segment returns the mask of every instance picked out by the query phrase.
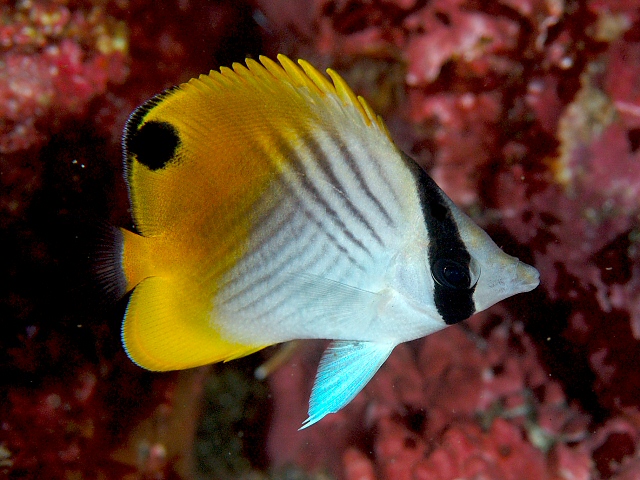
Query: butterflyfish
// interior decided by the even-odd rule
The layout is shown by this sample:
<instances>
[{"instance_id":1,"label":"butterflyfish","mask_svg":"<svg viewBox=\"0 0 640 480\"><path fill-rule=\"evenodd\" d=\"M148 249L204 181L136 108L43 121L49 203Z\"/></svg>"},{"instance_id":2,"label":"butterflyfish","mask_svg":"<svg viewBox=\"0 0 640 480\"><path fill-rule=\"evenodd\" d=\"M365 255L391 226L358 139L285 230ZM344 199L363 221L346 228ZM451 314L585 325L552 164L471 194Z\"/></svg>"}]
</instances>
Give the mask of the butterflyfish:
<instances>
[{"instance_id":1,"label":"butterflyfish","mask_svg":"<svg viewBox=\"0 0 640 480\"><path fill-rule=\"evenodd\" d=\"M281 54L276 61L262 57L205 74L155 96L130 114L123 136L125 174L136 233L120 228L103 270L123 293L132 289L122 327L122 342L130 359L143 368L156 371L183 369L238 358L275 344L296 339L328 339L332 341L322 357L311 395L305 428L343 407L357 396L399 343L420 338L463 320L509 296L534 289L539 284L538 270L501 251L485 232L461 212L416 162L396 147L382 119L330 68L326 77L303 59L296 63Z\"/></svg>"}]
</instances>

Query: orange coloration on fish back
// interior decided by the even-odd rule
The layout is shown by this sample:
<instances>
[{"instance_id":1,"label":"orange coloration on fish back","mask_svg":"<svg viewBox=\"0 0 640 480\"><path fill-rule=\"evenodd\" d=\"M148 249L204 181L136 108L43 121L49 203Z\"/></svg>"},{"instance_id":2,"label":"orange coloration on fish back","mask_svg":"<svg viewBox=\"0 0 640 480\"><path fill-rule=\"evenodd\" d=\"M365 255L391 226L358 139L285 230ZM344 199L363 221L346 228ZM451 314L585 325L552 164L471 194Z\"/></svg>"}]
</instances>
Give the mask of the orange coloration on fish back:
<instances>
[{"instance_id":1,"label":"orange coloration on fish back","mask_svg":"<svg viewBox=\"0 0 640 480\"><path fill-rule=\"evenodd\" d=\"M246 67L238 64L200 77L155 97L132 114L125 132L127 178L135 223L141 235L125 231L122 264L127 290L134 289L123 326L123 340L128 353L135 362L148 369L163 370L185 368L246 355L267 345L243 345L221 337L218 331L214 300L222 278L243 255L254 219L252 212L258 200L269 201L261 196L287 167L288 155L313 128L330 126L333 121L325 116L348 105L369 126L373 125L388 135L384 125L363 100L356 97L337 74L330 72L334 85L304 61L298 66L281 55L281 65L262 57L262 64L249 59ZM317 108L329 96L336 106L332 109Z\"/></svg>"}]
</instances>

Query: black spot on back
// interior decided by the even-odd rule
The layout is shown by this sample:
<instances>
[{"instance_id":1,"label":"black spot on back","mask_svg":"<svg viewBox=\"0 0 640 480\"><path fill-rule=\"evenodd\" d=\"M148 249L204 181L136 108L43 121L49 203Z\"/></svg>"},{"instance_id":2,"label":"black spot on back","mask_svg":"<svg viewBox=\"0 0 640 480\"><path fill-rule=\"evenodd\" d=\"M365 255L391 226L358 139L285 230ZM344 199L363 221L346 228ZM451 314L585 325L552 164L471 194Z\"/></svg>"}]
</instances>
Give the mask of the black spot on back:
<instances>
[{"instance_id":1,"label":"black spot on back","mask_svg":"<svg viewBox=\"0 0 640 480\"><path fill-rule=\"evenodd\" d=\"M168 99L175 93L179 91L179 87L172 87L153 97L134 110L127 121L123 134L122 143L124 155L124 171L127 182L129 185L131 172L131 163L133 160L131 153L134 146L134 138L145 122L145 118L149 112Z\"/></svg>"},{"instance_id":2,"label":"black spot on back","mask_svg":"<svg viewBox=\"0 0 640 480\"><path fill-rule=\"evenodd\" d=\"M176 151L180 144L180 139L177 130L170 124L166 122L149 121L131 135L127 140L126 144L129 155L135 155L138 161L152 170L158 170L163 168L175 158Z\"/></svg>"}]
</instances>

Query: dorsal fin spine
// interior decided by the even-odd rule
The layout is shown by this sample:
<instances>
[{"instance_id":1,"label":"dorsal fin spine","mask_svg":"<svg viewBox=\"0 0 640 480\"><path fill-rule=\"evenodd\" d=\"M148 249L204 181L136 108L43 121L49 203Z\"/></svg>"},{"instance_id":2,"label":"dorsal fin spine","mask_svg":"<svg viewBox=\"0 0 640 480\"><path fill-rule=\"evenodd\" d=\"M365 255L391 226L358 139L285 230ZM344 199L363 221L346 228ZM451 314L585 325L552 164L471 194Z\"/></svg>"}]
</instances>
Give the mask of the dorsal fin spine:
<instances>
[{"instance_id":1,"label":"dorsal fin spine","mask_svg":"<svg viewBox=\"0 0 640 480\"><path fill-rule=\"evenodd\" d=\"M269 79L269 73L262 64L255 60L247 57L246 62L247 67L252 74L258 78L265 79Z\"/></svg>"},{"instance_id":2,"label":"dorsal fin spine","mask_svg":"<svg viewBox=\"0 0 640 480\"><path fill-rule=\"evenodd\" d=\"M224 86L220 80L221 75L217 72L212 71L207 75L201 75L198 79L201 83L212 89L219 89Z\"/></svg>"},{"instance_id":3,"label":"dorsal fin spine","mask_svg":"<svg viewBox=\"0 0 640 480\"><path fill-rule=\"evenodd\" d=\"M249 79L253 77L252 72L244 65L240 63L236 62L235 61L232 65L233 70L236 74L237 75L244 80L245 80Z\"/></svg>"},{"instance_id":4,"label":"dorsal fin spine","mask_svg":"<svg viewBox=\"0 0 640 480\"><path fill-rule=\"evenodd\" d=\"M195 88L202 93L206 94L210 92L211 88L215 88L218 86L208 81L209 77L202 74L198 79L193 79L188 82L187 85L190 85Z\"/></svg>"},{"instance_id":5,"label":"dorsal fin spine","mask_svg":"<svg viewBox=\"0 0 640 480\"><path fill-rule=\"evenodd\" d=\"M334 84L337 94L345 104L352 104L360 113L368 126L371 122L370 120L358 99L351 89L337 72L331 69L327 69L327 73L331 78Z\"/></svg>"},{"instance_id":6,"label":"dorsal fin spine","mask_svg":"<svg viewBox=\"0 0 640 480\"><path fill-rule=\"evenodd\" d=\"M282 67L269 58L264 56L259 56L260 61L268 72L272 74L276 78L283 80L287 80L287 76L283 73L285 73Z\"/></svg>"},{"instance_id":7,"label":"dorsal fin spine","mask_svg":"<svg viewBox=\"0 0 640 480\"><path fill-rule=\"evenodd\" d=\"M306 74L302 69L287 57L281 54L277 57L285 71L289 76L293 80L300 86L305 86L311 90L319 93L319 90L317 86Z\"/></svg>"},{"instance_id":8,"label":"dorsal fin spine","mask_svg":"<svg viewBox=\"0 0 640 480\"><path fill-rule=\"evenodd\" d=\"M376 121L378 117L371 107L370 106L362 96L357 96L357 99L359 103L363 109L367 117L372 122L376 122Z\"/></svg>"},{"instance_id":9,"label":"dorsal fin spine","mask_svg":"<svg viewBox=\"0 0 640 480\"><path fill-rule=\"evenodd\" d=\"M306 74L320 91L325 94L327 93L336 95L336 90L332 83L327 80L326 76L323 75L310 64L304 60L300 59L298 62Z\"/></svg>"},{"instance_id":10,"label":"dorsal fin spine","mask_svg":"<svg viewBox=\"0 0 640 480\"><path fill-rule=\"evenodd\" d=\"M237 84L240 78L233 69L226 67L221 67L219 73L220 77L220 81L226 86L232 86Z\"/></svg>"}]
</instances>

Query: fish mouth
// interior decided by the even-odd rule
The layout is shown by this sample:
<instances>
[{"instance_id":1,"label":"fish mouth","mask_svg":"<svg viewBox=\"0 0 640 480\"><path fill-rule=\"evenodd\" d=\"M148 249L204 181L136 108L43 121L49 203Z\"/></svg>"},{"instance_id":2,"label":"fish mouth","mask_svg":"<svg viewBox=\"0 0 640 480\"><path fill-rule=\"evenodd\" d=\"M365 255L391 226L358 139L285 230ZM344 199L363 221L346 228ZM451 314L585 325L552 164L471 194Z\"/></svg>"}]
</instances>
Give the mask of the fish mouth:
<instances>
[{"instance_id":1,"label":"fish mouth","mask_svg":"<svg viewBox=\"0 0 640 480\"><path fill-rule=\"evenodd\" d=\"M520 287L520 292L526 292L530 291L534 289L539 285L540 281L540 275L538 270L532 266L518 260L516 267L516 277L519 281Z\"/></svg>"}]
</instances>

